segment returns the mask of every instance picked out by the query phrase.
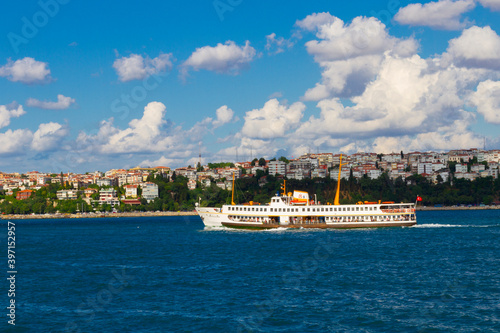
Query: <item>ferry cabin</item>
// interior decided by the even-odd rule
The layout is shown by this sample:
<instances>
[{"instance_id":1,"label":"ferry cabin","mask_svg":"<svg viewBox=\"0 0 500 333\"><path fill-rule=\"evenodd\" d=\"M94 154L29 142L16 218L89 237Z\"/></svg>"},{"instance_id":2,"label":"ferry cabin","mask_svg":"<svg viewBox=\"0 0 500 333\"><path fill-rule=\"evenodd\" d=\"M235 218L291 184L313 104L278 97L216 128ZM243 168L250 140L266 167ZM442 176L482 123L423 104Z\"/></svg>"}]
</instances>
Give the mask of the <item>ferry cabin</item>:
<instances>
[{"instance_id":1,"label":"ferry cabin","mask_svg":"<svg viewBox=\"0 0 500 333\"><path fill-rule=\"evenodd\" d=\"M297 224L330 224L352 222L381 222L404 221L412 221L416 219L414 205L407 203L385 203L346 205L297 205L291 204L292 198L288 196L278 196L273 197L269 205L227 205L223 206L221 214L228 216L229 221L238 222L252 222L268 224L290 225Z\"/></svg>"}]
</instances>

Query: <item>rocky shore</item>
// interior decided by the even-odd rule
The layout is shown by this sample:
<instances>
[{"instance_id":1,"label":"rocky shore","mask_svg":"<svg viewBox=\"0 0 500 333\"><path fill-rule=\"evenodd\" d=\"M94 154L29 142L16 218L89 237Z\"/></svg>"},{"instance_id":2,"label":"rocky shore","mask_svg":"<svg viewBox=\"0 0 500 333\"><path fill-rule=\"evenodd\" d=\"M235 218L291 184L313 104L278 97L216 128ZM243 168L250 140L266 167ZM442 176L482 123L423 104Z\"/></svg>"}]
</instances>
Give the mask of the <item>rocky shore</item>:
<instances>
[{"instance_id":1,"label":"rocky shore","mask_svg":"<svg viewBox=\"0 0 500 333\"><path fill-rule=\"evenodd\" d=\"M135 212L113 213L105 213L63 214L36 214L26 215L10 214L0 215L1 219L9 220L20 219L47 219L70 218L108 218L131 217L142 217L165 216L193 216L198 214L194 211L182 212L168 212Z\"/></svg>"}]
</instances>

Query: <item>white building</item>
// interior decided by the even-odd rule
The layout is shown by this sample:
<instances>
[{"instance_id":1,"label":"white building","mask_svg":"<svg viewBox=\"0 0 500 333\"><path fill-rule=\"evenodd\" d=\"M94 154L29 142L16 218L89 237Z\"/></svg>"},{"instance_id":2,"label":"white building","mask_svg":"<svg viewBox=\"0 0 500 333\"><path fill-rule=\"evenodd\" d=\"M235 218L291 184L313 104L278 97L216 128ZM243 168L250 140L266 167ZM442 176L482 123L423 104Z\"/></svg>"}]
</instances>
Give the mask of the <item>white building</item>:
<instances>
[{"instance_id":1,"label":"white building","mask_svg":"<svg viewBox=\"0 0 500 333\"><path fill-rule=\"evenodd\" d=\"M149 202L157 198L158 198L159 194L158 187L155 183L147 182L142 185L142 197L148 201Z\"/></svg>"},{"instance_id":2,"label":"white building","mask_svg":"<svg viewBox=\"0 0 500 333\"><path fill-rule=\"evenodd\" d=\"M137 198L138 196L138 185L124 185L125 193L125 197L128 198Z\"/></svg>"},{"instance_id":3,"label":"white building","mask_svg":"<svg viewBox=\"0 0 500 333\"><path fill-rule=\"evenodd\" d=\"M268 166L269 174L275 176L278 174L282 175L286 175L286 163L282 161L277 160L275 161L270 161L268 164Z\"/></svg>"},{"instance_id":4,"label":"white building","mask_svg":"<svg viewBox=\"0 0 500 333\"><path fill-rule=\"evenodd\" d=\"M57 191L57 196L58 200L76 200L77 198L77 191L75 190L61 190Z\"/></svg>"},{"instance_id":5,"label":"white building","mask_svg":"<svg viewBox=\"0 0 500 333\"><path fill-rule=\"evenodd\" d=\"M117 197L116 191L113 189L103 189L100 191L99 198L99 203L102 204L109 204L112 206L119 204L119 201Z\"/></svg>"}]
</instances>

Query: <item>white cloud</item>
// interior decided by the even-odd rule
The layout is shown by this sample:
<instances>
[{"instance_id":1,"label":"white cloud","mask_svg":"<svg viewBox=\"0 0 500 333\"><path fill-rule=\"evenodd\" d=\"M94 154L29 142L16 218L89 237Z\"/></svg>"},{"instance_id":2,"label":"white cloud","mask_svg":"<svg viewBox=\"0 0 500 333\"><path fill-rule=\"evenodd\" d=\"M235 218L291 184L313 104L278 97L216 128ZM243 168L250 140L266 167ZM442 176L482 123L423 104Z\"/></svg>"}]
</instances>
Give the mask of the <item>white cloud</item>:
<instances>
[{"instance_id":1,"label":"white cloud","mask_svg":"<svg viewBox=\"0 0 500 333\"><path fill-rule=\"evenodd\" d=\"M60 149L62 140L69 134L68 128L58 123L50 122L48 123L40 124L38 129L33 135L33 139L31 145L31 149L38 151L50 151Z\"/></svg>"},{"instance_id":2,"label":"white cloud","mask_svg":"<svg viewBox=\"0 0 500 333\"><path fill-rule=\"evenodd\" d=\"M386 52L402 57L412 56L418 50L418 44L413 38L407 39L399 39L389 35L384 24L375 18L357 17L348 25L336 17L331 16L328 20L324 18L297 25L311 29L315 26L317 30L316 36L319 40L312 40L306 43L307 50L320 65L323 69L321 83L317 83L315 87L308 90L304 96L304 100L319 100L333 96L349 97L358 95L364 91L366 84L376 76Z\"/></svg>"},{"instance_id":3,"label":"white cloud","mask_svg":"<svg viewBox=\"0 0 500 333\"><path fill-rule=\"evenodd\" d=\"M498 0L478 0L481 5L492 10L496 11L500 11L500 1Z\"/></svg>"},{"instance_id":4,"label":"white cloud","mask_svg":"<svg viewBox=\"0 0 500 333\"><path fill-rule=\"evenodd\" d=\"M122 130L113 125L113 118L107 121L102 121L98 132L94 135L83 133L78 134L77 142L82 150L89 151L100 154L124 154L141 153L145 154L163 152L171 152L171 156L183 156L193 147L185 143L186 139L186 133L180 127L174 128L167 126L167 122L164 118L166 113L166 108L164 104L159 102L150 102L144 109L142 118L133 120L128 123L129 127Z\"/></svg>"},{"instance_id":5,"label":"white cloud","mask_svg":"<svg viewBox=\"0 0 500 333\"><path fill-rule=\"evenodd\" d=\"M268 52L270 54L278 54L284 52L286 48L287 49L293 47L294 43L295 42L290 39L284 39L284 37L276 37L276 33L270 33L272 34L266 36L266 43L265 48Z\"/></svg>"},{"instance_id":6,"label":"white cloud","mask_svg":"<svg viewBox=\"0 0 500 333\"><path fill-rule=\"evenodd\" d=\"M25 153L25 149L31 142L33 137L33 133L27 129L9 130L4 133L0 133L0 155L20 155Z\"/></svg>"},{"instance_id":7,"label":"white cloud","mask_svg":"<svg viewBox=\"0 0 500 333\"><path fill-rule=\"evenodd\" d=\"M373 55L379 55L390 49L394 49L399 42L403 41L389 35L384 24L377 19L372 17L356 17L350 24L346 24L341 20L336 17L334 22L320 26L317 35L319 41L313 40L306 43L307 51L313 55L316 61L319 62L343 60L360 56ZM416 42L413 41L414 46L410 51L411 54L416 51Z\"/></svg>"},{"instance_id":8,"label":"white cloud","mask_svg":"<svg viewBox=\"0 0 500 333\"><path fill-rule=\"evenodd\" d=\"M152 160L145 160L141 162L140 163L139 165L143 167L152 167L165 166L169 166L176 163L178 163L181 161L173 159L164 157L165 156L162 156L156 160L150 161Z\"/></svg>"},{"instance_id":9,"label":"white cloud","mask_svg":"<svg viewBox=\"0 0 500 333\"><path fill-rule=\"evenodd\" d=\"M25 114L25 111L24 111L22 106L20 105L8 106L4 105L0 105L0 128L7 127L10 123L10 119L13 118L17 118Z\"/></svg>"},{"instance_id":10,"label":"white cloud","mask_svg":"<svg viewBox=\"0 0 500 333\"><path fill-rule=\"evenodd\" d=\"M447 52L453 58L453 62L457 65L472 68L500 69L500 36L488 26L482 28L475 26L463 31L460 37L450 40Z\"/></svg>"},{"instance_id":11,"label":"white cloud","mask_svg":"<svg viewBox=\"0 0 500 333\"><path fill-rule=\"evenodd\" d=\"M34 98L30 98L26 101L26 105L30 107L35 107L45 109L60 110L69 108L71 104L75 103L75 99L71 98L72 97L67 97L61 94L57 94L57 102L43 101Z\"/></svg>"},{"instance_id":12,"label":"white cloud","mask_svg":"<svg viewBox=\"0 0 500 333\"><path fill-rule=\"evenodd\" d=\"M437 29L450 30L458 30L462 29L466 26L466 22L460 22L461 15L474 9L475 5L474 0L462 0L458 1L444 0L438 0L440 1L425 3L427 4L414 3L400 9L394 18L400 24L415 26L426 26Z\"/></svg>"},{"instance_id":13,"label":"white cloud","mask_svg":"<svg viewBox=\"0 0 500 333\"><path fill-rule=\"evenodd\" d=\"M114 61L113 66L119 77L120 81L124 82L134 80L140 80L152 75L171 70L173 65L173 57L171 53L167 54L161 54L157 57L152 59L148 56L144 57L142 55L132 54L128 57L123 57Z\"/></svg>"},{"instance_id":14,"label":"white cloud","mask_svg":"<svg viewBox=\"0 0 500 333\"><path fill-rule=\"evenodd\" d=\"M296 25L304 30L310 31L314 31L320 27L326 25L333 23L339 20L339 19L333 16L328 12L323 12L321 13L314 13L301 20L296 21Z\"/></svg>"},{"instance_id":15,"label":"white cloud","mask_svg":"<svg viewBox=\"0 0 500 333\"><path fill-rule=\"evenodd\" d=\"M214 71L218 73L231 74L237 74L253 60L256 54L255 48L251 47L249 41L246 41L245 46L238 46L232 41L228 41L224 44L219 43L216 47L206 46L196 49L186 61L181 65L181 73L184 77L190 69L197 71L204 69L205 70Z\"/></svg>"},{"instance_id":16,"label":"white cloud","mask_svg":"<svg viewBox=\"0 0 500 333\"><path fill-rule=\"evenodd\" d=\"M469 131L464 123L460 121L457 121L452 124L451 128L440 131L421 133L413 137L408 136L394 137L379 137L375 139L372 146L367 149L374 151L384 153L398 152L402 150L407 151L428 151L430 150L445 151L456 149L462 149L465 147L481 147L483 139L476 134Z\"/></svg>"},{"instance_id":17,"label":"white cloud","mask_svg":"<svg viewBox=\"0 0 500 333\"><path fill-rule=\"evenodd\" d=\"M233 110L224 105L225 106L222 106L216 110L216 115L217 119L213 121L213 125L215 129L216 128L230 122L233 118L234 114Z\"/></svg>"},{"instance_id":18,"label":"white cloud","mask_svg":"<svg viewBox=\"0 0 500 333\"><path fill-rule=\"evenodd\" d=\"M0 76L5 77L9 80L15 82L19 82L27 84L46 83L50 81L50 70L47 63L37 61L33 58L29 57L24 58L19 60L13 61L9 58L6 65L0 67Z\"/></svg>"},{"instance_id":19,"label":"white cloud","mask_svg":"<svg viewBox=\"0 0 500 333\"><path fill-rule=\"evenodd\" d=\"M496 124L500 124L500 81L495 81L487 80L478 84L477 90L472 96L470 101L477 107L477 111L484 116L485 120L488 122Z\"/></svg>"},{"instance_id":20,"label":"white cloud","mask_svg":"<svg viewBox=\"0 0 500 333\"><path fill-rule=\"evenodd\" d=\"M474 72L452 67L443 71L431 71L429 62L416 55L410 58L402 58L391 56L387 54L381 66L376 79L370 82L363 93L359 96L352 98L353 106L344 106L337 98L321 100L318 105L321 111L319 118L312 116L297 129L295 139L289 142L293 144L300 144L302 140L311 141L321 139L325 143L329 139L350 137L355 140L362 138L368 139L383 136L397 137L421 133L444 132L447 127L459 121L465 124L470 124L475 120L470 117L471 113L463 110L464 96L469 85L478 80L478 75Z\"/></svg>"},{"instance_id":21,"label":"white cloud","mask_svg":"<svg viewBox=\"0 0 500 333\"><path fill-rule=\"evenodd\" d=\"M265 103L264 107L261 109L257 109L246 112L244 125L241 132L243 136L256 139L269 139L283 137L299 125L299 124L306 106L302 102L297 102L288 107L280 104L280 102L276 99L272 99Z\"/></svg>"}]
</instances>

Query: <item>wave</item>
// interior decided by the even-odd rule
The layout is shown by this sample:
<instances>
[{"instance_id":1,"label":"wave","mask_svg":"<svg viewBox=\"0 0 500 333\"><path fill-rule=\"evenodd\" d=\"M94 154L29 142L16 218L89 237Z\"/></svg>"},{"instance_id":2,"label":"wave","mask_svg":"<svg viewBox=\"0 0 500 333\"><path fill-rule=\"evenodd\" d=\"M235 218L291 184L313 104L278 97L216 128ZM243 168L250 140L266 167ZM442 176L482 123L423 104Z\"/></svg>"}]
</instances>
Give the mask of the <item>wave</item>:
<instances>
[{"instance_id":1,"label":"wave","mask_svg":"<svg viewBox=\"0 0 500 333\"><path fill-rule=\"evenodd\" d=\"M446 224L442 224L432 223L430 224L418 224L414 226L410 227L413 228L449 228L447 227L454 228L468 228L466 227L473 228L481 228L498 227L498 225L464 225Z\"/></svg>"}]
</instances>

